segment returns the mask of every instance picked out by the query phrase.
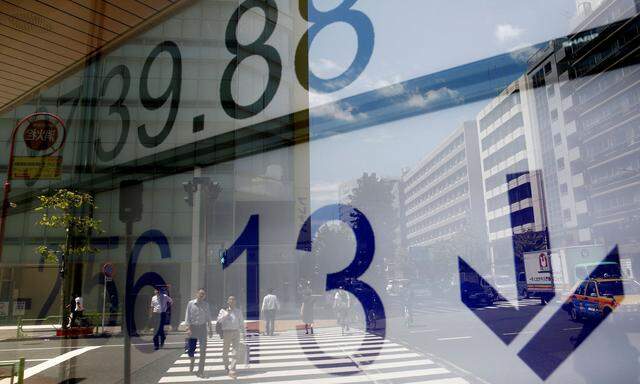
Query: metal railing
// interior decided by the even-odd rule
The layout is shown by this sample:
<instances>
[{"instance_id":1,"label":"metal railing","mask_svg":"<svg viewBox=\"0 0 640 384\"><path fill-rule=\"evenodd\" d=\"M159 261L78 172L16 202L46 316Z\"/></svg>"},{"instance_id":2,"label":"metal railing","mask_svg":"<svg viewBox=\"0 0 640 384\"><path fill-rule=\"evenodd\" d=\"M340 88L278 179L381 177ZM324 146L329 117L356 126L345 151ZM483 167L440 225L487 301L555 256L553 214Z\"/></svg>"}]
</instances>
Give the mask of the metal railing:
<instances>
[{"instance_id":1,"label":"metal railing","mask_svg":"<svg viewBox=\"0 0 640 384\"><path fill-rule=\"evenodd\" d=\"M24 384L25 358L21 358L16 362L4 363L0 363L0 368L5 367L11 368L7 374L0 370L0 379L5 379L9 378L11 384L15 382L17 376L17 384Z\"/></svg>"}]
</instances>

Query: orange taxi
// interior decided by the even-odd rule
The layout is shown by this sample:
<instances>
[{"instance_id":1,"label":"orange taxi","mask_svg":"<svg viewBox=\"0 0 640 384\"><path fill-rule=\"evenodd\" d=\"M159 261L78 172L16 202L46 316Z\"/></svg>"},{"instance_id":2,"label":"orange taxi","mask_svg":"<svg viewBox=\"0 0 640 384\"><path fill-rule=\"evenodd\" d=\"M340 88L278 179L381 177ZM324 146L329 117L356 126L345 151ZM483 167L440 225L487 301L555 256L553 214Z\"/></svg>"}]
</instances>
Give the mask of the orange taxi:
<instances>
[{"instance_id":1,"label":"orange taxi","mask_svg":"<svg viewBox=\"0 0 640 384\"><path fill-rule=\"evenodd\" d=\"M608 278L597 278L582 282L568 299L568 311L570 316L573 321L579 321L583 319L599 321L605 318L615 310L620 312L631 313L636 315L640 315L640 283L632 279Z\"/></svg>"}]
</instances>

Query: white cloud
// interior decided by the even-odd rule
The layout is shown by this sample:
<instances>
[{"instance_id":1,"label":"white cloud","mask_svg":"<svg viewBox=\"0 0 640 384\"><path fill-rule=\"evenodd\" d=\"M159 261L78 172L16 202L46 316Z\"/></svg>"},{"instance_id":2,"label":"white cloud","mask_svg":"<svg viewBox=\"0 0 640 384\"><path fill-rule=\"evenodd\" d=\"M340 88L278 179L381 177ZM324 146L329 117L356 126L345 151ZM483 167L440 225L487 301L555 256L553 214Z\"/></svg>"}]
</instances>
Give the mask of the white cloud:
<instances>
[{"instance_id":1,"label":"white cloud","mask_svg":"<svg viewBox=\"0 0 640 384\"><path fill-rule=\"evenodd\" d=\"M335 102L331 95L312 92L309 92L310 114L315 117L326 117L348 122L352 122L356 120L368 116L364 113L355 113L353 107L346 103Z\"/></svg>"},{"instance_id":2,"label":"white cloud","mask_svg":"<svg viewBox=\"0 0 640 384\"><path fill-rule=\"evenodd\" d=\"M315 207L318 207L329 204L337 203L339 199L339 189L342 182L315 182L310 187L310 197L312 201L312 205Z\"/></svg>"},{"instance_id":3,"label":"white cloud","mask_svg":"<svg viewBox=\"0 0 640 384\"><path fill-rule=\"evenodd\" d=\"M372 82L369 82L373 87L381 96L388 97L394 96L407 92L406 88L402 82L400 76L395 75L391 81L383 79Z\"/></svg>"},{"instance_id":4,"label":"white cloud","mask_svg":"<svg viewBox=\"0 0 640 384\"><path fill-rule=\"evenodd\" d=\"M430 90L424 94L415 94L410 97L407 102L410 107L419 108L423 108L428 106L431 104L440 102L445 100L449 100L459 102L463 101L463 98L458 91L452 90L447 87L444 87L433 90Z\"/></svg>"},{"instance_id":5,"label":"white cloud","mask_svg":"<svg viewBox=\"0 0 640 384\"><path fill-rule=\"evenodd\" d=\"M532 45L527 43L522 43L515 46L511 49L509 51L510 56L516 61L525 62L534 54L540 49Z\"/></svg>"},{"instance_id":6,"label":"white cloud","mask_svg":"<svg viewBox=\"0 0 640 384\"><path fill-rule=\"evenodd\" d=\"M313 60L309 62L309 67L312 72L317 76L322 77L331 77L336 76L344 72L347 68L329 59L323 58L318 58L320 59Z\"/></svg>"},{"instance_id":7,"label":"white cloud","mask_svg":"<svg viewBox=\"0 0 640 384\"><path fill-rule=\"evenodd\" d=\"M500 24L497 25L494 33L499 42L502 43L509 41L515 40L523 34L524 30L521 28L514 26L510 24Z\"/></svg>"}]
</instances>

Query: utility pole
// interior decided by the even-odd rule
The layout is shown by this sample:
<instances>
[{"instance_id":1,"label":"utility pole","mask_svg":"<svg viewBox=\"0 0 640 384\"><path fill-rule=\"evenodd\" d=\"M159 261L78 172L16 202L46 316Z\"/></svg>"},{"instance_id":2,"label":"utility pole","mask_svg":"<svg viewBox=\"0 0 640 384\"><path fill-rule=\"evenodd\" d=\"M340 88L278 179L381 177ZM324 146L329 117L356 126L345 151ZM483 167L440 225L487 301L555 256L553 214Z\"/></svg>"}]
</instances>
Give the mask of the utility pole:
<instances>
[{"instance_id":1,"label":"utility pole","mask_svg":"<svg viewBox=\"0 0 640 384\"><path fill-rule=\"evenodd\" d=\"M142 196L143 192L143 186L141 182L137 180L125 180L120 183L119 216L119 220L126 224L126 245L125 264L127 269L133 246L133 223L141 220L143 208ZM135 314L130 295L133 287L133 281L127 277L125 284L124 311L123 334L124 332L124 384L131 384L131 334L133 318ZM130 276L127 271L126 276Z\"/></svg>"},{"instance_id":2,"label":"utility pole","mask_svg":"<svg viewBox=\"0 0 640 384\"><path fill-rule=\"evenodd\" d=\"M192 230L191 280L190 281L191 292L195 292L198 289L204 286L206 274L205 268L209 252L208 247L208 227L210 212L222 189L218 183L212 181L210 177L206 176L202 176L202 169L197 167L194 171L194 176L192 180L183 183L183 188L185 192L184 200L189 206L193 207Z\"/></svg>"}]
</instances>

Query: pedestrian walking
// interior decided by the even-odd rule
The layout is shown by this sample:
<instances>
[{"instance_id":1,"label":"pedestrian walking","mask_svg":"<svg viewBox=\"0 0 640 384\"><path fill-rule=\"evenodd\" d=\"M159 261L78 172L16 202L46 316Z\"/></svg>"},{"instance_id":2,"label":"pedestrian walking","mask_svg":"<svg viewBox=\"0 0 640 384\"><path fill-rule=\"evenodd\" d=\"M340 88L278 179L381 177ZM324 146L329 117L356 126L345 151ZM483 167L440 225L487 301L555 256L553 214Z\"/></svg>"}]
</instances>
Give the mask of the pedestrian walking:
<instances>
[{"instance_id":1,"label":"pedestrian walking","mask_svg":"<svg viewBox=\"0 0 640 384\"><path fill-rule=\"evenodd\" d=\"M84 305L82 295L76 294L72 296L72 302L66 307L70 309L69 321L68 322L68 327L73 327L81 325L80 322L83 316L84 310Z\"/></svg>"},{"instance_id":2,"label":"pedestrian walking","mask_svg":"<svg viewBox=\"0 0 640 384\"><path fill-rule=\"evenodd\" d=\"M165 330L164 329L166 324L168 324L168 311L173 302L170 296L168 295L157 286L154 290L154 296L152 296L149 310L152 323L155 329L153 338L154 350L157 350L164 345L166 338Z\"/></svg>"},{"instance_id":3,"label":"pedestrian walking","mask_svg":"<svg viewBox=\"0 0 640 384\"><path fill-rule=\"evenodd\" d=\"M188 349L187 353L190 358L190 372L193 372L195 360L195 356L196 342L199 346L199 360L197 376L201 378L205 378L204 365L205 367L207 344L207 335L213 337L212 320L209 304L205 301L206 297L206 292L204 288L200 288L196 294L196 298L188 302L185 317L185 323L187 327L188 339Z\"/></svg>"},{"instance_id":4,"label":"pedestrian walking","mask_svg":"<svg viewBox=\"0 0 640 384\"><path fill-rule=\"evenodd\" d=\"M221 325L223 336L223 346L222 357L225 370L231 378L236 379L237 377L236 366L238 361L240 350L240 344L241 336L244 341L245 332L244 319L241 309L237 308L236 298L230 295L227 301L227 307L220 310L218 315L217 320ZM233 355L230 362L229 355L230 349L233 349Z\"/></svg>"},{"instance_id":5,"label":"pedestrian walking","mask_svg":"<svg viewBox=\"0 0 640 384\"><path fill-rule=\"evenodd\" d=\"M413 305L415 300L414 291L412 287L408 284L405 290L402 295L403 309L403 315L406 327L411 327L413 324Z\"/></svg>"},{"instance_id":6,"label":"pedestrian walking","mask_svg":"<svg viewBox=\"0 0 640 384\"><path fill-rule=\"evenodd\" d=\"M336 313L338 323L341 327L341 331L343 335L349 331L349 320L350 302L350 298L347 292L343 290L341 286L334 296L334 300L333 307Z\"/></svg>"},{"instance_id":7,"label":"pedestrian walking","mask_svg":"<svg viewBox=\"0 0 640 384\"><path fill-rule=\"evenodd\" d=\"M311 283L309 280L306 285L302 292L302 299L301 314L302 320L304 324L305 330L305 334L313 334L314 332L313 328L314 322L314 298L312 294Z\"/></svg>"},{"instance_id":8,"label":"pedestrian walking","mask_svg":"<svg viewBox=\"0 0 640 384\"><path fill-rule=\"evenodd\" d=\"M265 319L265 334L272 336L274 335L276 313L280 309L280 305L277 297L274 293L274 289L269 289L267 294L263 299L261 310Z\"/></svg>"}]
</instances>

